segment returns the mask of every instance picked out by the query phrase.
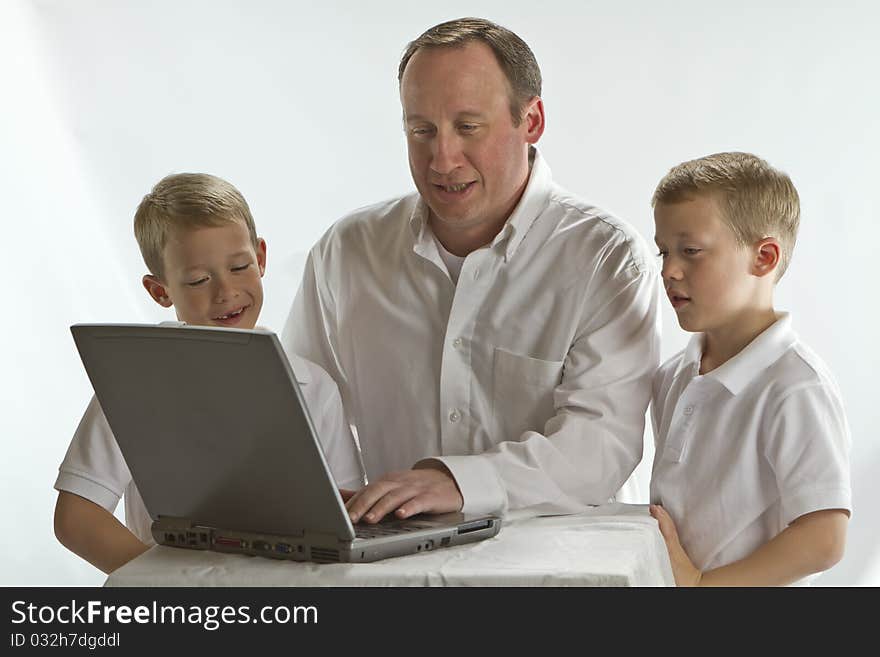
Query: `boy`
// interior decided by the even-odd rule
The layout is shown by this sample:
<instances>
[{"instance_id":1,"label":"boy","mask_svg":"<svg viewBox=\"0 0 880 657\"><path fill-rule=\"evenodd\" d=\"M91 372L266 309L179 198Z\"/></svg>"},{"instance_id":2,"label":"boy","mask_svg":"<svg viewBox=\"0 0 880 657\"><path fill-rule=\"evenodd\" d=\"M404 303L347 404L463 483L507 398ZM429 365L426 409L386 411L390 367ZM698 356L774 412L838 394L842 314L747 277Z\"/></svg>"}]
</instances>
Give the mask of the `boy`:
<instances>
[{"instance_id":1,"label":"boy","mask_svg":"<svg viewBox=\"0 0 880 657\"><path fill-rule=\"evenodd\" d=\"M790 315L773 310L773 289L790 261L799 222L799 198L789 177L747 153L720 153L677 165L660 181L652 200L664 284L681 328L695 333L686 349L661 366L653 381L652 416L656 447L651 480L651 512L661 526L677 585L787 585L829 568L842 558L851 503L849 464L849 431L837 387L824 364L792 331Z\"/></svg>"},{"instance_id":2,"label":"boy","mask_svg":"<svg viewBox=\"0 0 880 657\"><path fill-rule=\"evenodd\" d=\"M266 242L257 236L249 207L239 191L224 180L207 174L178 174L164 177L142 201L135 214L134 231L149 274L141 281L151 298L164 307L174 306L179 321L194 325L254 328L263 303L262 279L266 262ZM55 533L60 542L107 574L146 550L153 542L150 532L151 521L97 400L93 397L73 438L54 487L59 491L55 512ZM338 390L329 375L312 362L290 355L292 367L319 433L330 469L340 488L360 488L363 484L362 470L351 433L345 419ZM126 527L117 521L112 513L124 493Z\"/></svg>"}]
</instances>

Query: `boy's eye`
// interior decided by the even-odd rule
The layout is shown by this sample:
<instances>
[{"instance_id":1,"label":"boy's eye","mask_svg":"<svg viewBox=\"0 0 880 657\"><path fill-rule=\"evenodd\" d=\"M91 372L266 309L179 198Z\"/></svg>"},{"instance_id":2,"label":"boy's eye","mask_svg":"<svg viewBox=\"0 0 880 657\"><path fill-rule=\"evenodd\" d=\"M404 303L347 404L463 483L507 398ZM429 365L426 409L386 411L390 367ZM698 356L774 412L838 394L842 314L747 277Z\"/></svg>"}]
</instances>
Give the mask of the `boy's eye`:
<instances>
[{"instance_id":1,"label":"boy's eye","mask_svg":"<svg viewBox=\"0 0 880 657\"><path fill-rule=\"evenodd\" d=\"M198 280L187 283L188 286L195 287L200 285L206 282L209 279L206 277L199 279Z\"/></svg>"},{"instance_id":2,"label":"boy's eye","mask_svg":"<svg viewBox=\"0 0 880 657\"><path fill-rule=\"evenodd\" d=\"M242 271L250 267L250 263L239 266L231 268L231 271L235 272Z\"/></svg>"},{"instance_id":3,"label":"boy's eye","mask_svg":"<svg viewBox=\"0 0 880 657\"><path fill-rule=\"evenodd\" d=\"M683 249L684 254L690 256L691 256L695 255L701 251L701 249L693 247L687 247Z\"/></svg>"}]
</instances>

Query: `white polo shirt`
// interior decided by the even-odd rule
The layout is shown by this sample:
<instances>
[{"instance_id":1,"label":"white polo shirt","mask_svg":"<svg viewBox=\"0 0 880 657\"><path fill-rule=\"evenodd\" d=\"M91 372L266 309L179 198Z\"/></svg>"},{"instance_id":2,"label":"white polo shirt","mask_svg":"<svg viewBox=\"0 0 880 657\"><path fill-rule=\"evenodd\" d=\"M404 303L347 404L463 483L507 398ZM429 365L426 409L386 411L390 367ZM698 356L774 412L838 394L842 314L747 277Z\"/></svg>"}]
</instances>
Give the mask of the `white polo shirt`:
<instances>
[{"instance_id":1,"label":"white polo shirt","mask_svg":"<svg viewBox=\"0 0 880 657\"><path fill-rule=\"evenodd\" d=\"M84 497L113 513L121 497L125 498L125 525L145 544L154 544L150 529L152 521L132 477L97 399L93 396L81 420L62 463L54 487ZM363 471L355 442L345 418L339 393L332 379L318 366L305 359L287 354L321 442L329 468L341 488L357 489L364 485Z\"/></svg>"},{"instance_id":2,"label":"white polo shirt","mask_svg":"<svg viewBox=\"0 0 880 657\"><path fill-rule=\"evenodd\" d=\"M651 377L659 362L659 275L646 243L630 225L554 185L548 165L536 151L524 195L498 235L487 245L467 255L454 282L437 248L424 203L416 193L362 209L336 222L312 249L283 335L286 348L316 361L335 379L359 438L368 479L373 480L390 471L407 469L425 457L439 457L449 468L463 494L465 512L495 512L543 503L559 510L582 510L585 504L604 503L617 492L641 458Z\"/></svg>"},{"instance_id":3,"label":"white polo shirt","mask_svg":"<svg viewBox=\"0 0 880 657\"><path fill-rule=\"evenodd\" d=\"M652 411L656 449L651 482L651 502L663 505L674 520L683 546L698 569L707 570L740 560L777 535L802 514L825 509L851 509L849 452L851 439L838 388L826 366L793 332L789 314L777 313L777 321L758 336L737 355L706 375L699 375L703 336L695 333L686 349L666 362L654 377Z\"/></svg>"}]
</instances>

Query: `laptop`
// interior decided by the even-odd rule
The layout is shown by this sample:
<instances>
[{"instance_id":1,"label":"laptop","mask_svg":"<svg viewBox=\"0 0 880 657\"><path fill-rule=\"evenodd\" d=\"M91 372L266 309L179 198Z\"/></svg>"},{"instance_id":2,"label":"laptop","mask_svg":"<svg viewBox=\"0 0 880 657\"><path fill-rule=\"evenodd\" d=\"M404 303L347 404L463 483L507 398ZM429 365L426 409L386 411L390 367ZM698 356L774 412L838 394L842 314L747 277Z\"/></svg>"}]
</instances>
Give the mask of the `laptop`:
<instances>
[{"instance_id":1,"label":"laptop","mask_svg":"<svg viewBox=\"0 0 880 657\"><path fill-rule=\"evenodd\" d=\"M416 516L406 520L390 519L374 525L352 524L326 462L291 366L276 335L272 331L209 327L114 324L76 324L70 328L90 381L152 520L152 534L157 543L169 546L318 562L367 562L479 541L498 534L502 519L492 515L467 516L460 513Z\"/></svg>"}]
</instances>

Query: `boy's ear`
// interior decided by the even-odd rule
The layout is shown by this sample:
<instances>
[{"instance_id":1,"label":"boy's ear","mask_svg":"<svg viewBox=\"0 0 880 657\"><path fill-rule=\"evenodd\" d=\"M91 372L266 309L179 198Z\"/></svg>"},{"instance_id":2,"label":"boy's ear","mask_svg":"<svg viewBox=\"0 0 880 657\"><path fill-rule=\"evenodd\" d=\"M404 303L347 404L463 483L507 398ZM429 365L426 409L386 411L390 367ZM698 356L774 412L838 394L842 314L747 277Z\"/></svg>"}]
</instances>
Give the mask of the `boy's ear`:
<instances>
[{"instance_id":1,"label":"boy's ear","mask_svg":"<svg viewBox=\"0 0 880 657\"><path fill-rule=\"evenodd\" d=\"M262 238L258 238L258 241L256 253L260 276L262 277L265 273L267 253L267 246L265 240Z\"/></svg>"},{"instance_id":2,"label":"boy's ear","mask_svg":"<svg viewBox=\"0 0 880 657\"><path fill-rule=\"evenodd\" d=\"M755 259L753 265L753 274L759 277L762 277L774 272L780 263L781 252L781 248L778 241L772 237L766 237L755 244Z\"/></svg>"},{"instance_id":3,"label":"boy's ear","mask_svg":"<svg viewBox=\"0 0 880 657\"><path fill-rule=\"evenodd\" d=\"M150 296L158 304L166 308L171 307L173 303L164 284L154 275L145 275L142 280L142 284Z\"/></svg>"}]
</instances>

